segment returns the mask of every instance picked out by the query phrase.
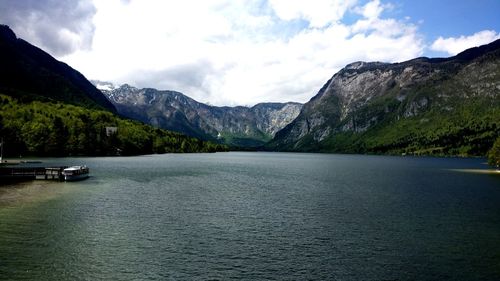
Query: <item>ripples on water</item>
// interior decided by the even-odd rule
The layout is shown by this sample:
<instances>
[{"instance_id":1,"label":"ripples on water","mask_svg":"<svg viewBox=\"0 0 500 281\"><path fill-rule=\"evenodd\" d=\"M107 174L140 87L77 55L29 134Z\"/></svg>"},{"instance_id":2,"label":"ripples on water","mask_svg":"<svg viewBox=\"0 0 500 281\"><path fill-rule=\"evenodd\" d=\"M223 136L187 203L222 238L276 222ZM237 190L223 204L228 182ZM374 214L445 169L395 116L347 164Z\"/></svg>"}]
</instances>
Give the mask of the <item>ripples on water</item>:
<instances>
[{"instance_id":1,"label":"ripples on water","mask_svg":"<svg viewBox=\"0 0 500 281\"><path fill-rule=\"evenodd\" d=\"M33 182L4 190L0 202L0 279L33 280L223 280L231 279L266 280L495 280L500 274L500 178L496 176L459 173L449 169L482 168L481 160L273 153L219 153L209 154L171 155L113 158L47 159L47 163L68 164L84 163L91 167L92 177L86 181L74 183Z\"/></svg>"}]
</instances>

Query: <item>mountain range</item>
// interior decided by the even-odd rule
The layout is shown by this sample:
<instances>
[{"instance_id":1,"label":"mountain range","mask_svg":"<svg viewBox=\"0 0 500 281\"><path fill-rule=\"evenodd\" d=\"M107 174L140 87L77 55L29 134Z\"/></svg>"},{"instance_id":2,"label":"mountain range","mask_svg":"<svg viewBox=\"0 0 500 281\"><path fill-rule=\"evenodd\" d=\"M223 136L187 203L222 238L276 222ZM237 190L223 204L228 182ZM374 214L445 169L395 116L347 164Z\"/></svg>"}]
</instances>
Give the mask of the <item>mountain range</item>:
<instances>
[{"instance_id":1,"label":"mountain range","mask_svg":"<svg viewBox=\"0 0 500 281\"><path fill-rule=\"evenodd\" d=\"M55 59L51 55L23 40L18 38L8 26L0 25L0 133L3 155L7 157L32 156L104 155L130 155L175 152L204 152L227 151L227 146L203 141L174 132L159 129L134 120L119 117L113 104L89 81L80 73L66 64Z\"/></svg>"},{"instance_id":2,"label":"mountain range","mask_svg":"<svg viewBox=\"0 0 500 281\"><path fill-rule=\"evenodd\" d=\"M95 82L101 90L97 88L80 73L63 62L58 61L42 50L17 37L6 25L0 25L0 133L11 143L18 143L16 152L50 155L64 148L70 148L62 154L93 154L99 146L102 154L120 150L130 154L175 151L211 151L225 149L157 129L165 128L199 138L237 146L282 151L394 154L484 156L500 136L500 40L468 50L449 58L418 58L401 63L355 62L335 73L311 100L304 105L296 103L264 103L249 107L216 107L198 102L178 92L158 90L149 88L140 89L127 85L117 87L109 83ZM103 127L121 124L116 141L108 143L103 133ZM152 128L118 118L113 114L117 112L123 116L150 124L157 128Z\"/></svg>"},{"instance_id":3,"label":"mountain range","mask_svg":"<svg viewBox=\"0 0 500 281\"><path fill-rule=\"evenodd\" d=\"M267 144L268 149L290 151L323 151L328 152L455 155L484 155L500 134L500 39L487 45L469 49L451 58L419 58L400 63L356 62L348 65L333 76L310 101L305 104L297 118L278 133L271 142Z\"/></svg>"},{"instance_id":4,"label":"mountain range","mask_svg":"<svg viewBox=\"0 0 500 281\"><path fill-rule=\"evenodd\" d=\"M162 91L150 88L141 89L126 85L116 86L109 82L93 81L96 86L104 93L117 109L118 113L129 118L135 119L157 127L179 132L205 140L215 141L238 147L255 147L263 145L273 138L276 133L295 119L301 111L302 104L290 102L286 103L261 103L251 107L238 106L234 107L217 107L198 102L181 93L174 91Z\"/></svg>"}]
</instances>

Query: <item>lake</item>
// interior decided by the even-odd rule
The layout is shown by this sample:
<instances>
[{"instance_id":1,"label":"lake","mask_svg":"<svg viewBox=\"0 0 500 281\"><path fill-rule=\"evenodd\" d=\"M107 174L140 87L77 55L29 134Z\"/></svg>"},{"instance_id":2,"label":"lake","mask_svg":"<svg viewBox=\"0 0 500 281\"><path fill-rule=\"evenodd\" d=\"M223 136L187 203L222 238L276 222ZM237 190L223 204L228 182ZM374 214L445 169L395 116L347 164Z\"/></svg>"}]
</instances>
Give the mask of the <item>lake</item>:
<instances>
[{"instance_id":1,"label":"lake","mask_svg":"<svg viewBox=\"0 0 500 281\"><path fill-rule=\"evenodd\" d=\"M231 152L211 154L175 154L128 157L44 159L46 165L87 164L91 170L91 178L80 183L34 181L0 188L0 280L316 280L498 280L500 276L500 176L461 172L462 169L486 169L483 159L429 158L286 153Z\"/></svg>"}]
</instances>

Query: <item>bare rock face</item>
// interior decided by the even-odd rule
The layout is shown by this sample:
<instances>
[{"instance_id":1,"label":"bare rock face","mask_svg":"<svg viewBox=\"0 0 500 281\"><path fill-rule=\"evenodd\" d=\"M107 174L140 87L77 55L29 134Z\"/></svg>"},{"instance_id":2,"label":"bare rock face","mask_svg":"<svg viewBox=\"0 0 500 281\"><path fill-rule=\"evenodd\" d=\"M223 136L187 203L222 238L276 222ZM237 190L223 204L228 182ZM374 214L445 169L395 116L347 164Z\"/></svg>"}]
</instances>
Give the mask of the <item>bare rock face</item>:
<instances>
[{"instance_id":1,"label":"bare rock face","mask_svg":"<svg viewBox=\"0 0 500 281\"><path fill-rule=\"evenodd\" d=\"M296 118L300 112L303 104L295 103L261 103L251 107L217 107L200 103L178 92L172 91L161 91L149 88L145 89L139 89L126 84L118 87L106 82L93 81L115 106L120 114L130 118L139 120L157 127L179 132L206 140L217 141L236 146L258 146L262 145L274 137L275 133L286 126Z\"/></svg>"},{"instance_id":2,"label":"bare rock face","mask_svg":"<svg viewBox=\"0 0 500 281\"><path fill-rule=\"evenodd\" d=\"M422 118L423 122L440 122L439 115L455 112L460 105L474 103L475 99L490 100L493 106L498 106L500 97L500 39L490 44L468 50L454 57L443 59L419 58L405 62L392 64L376 62L371 63L357 62L348 65L333 76L311 100L305 104L297 118L283 129L279 131L269 145L269 149L308 151L343 151L334 149L336 139L340 136L356 136L348 138L359 140L364 145L368 140L363 140L363 135L369 135L385 126L391 126L404 119ZM422 117L433 112L435 120ZM361 148L353 151L366 152Z\"/></svg>"},{"instance_id":3,"label":"bare rock face","mask_svg":"<svg viewBox=\"0 0 500 281\"><path fill-rule=\"evenodd\" d=\"M258 129L270 136L274 137L275 133L280 130L293 121L298 115L302 107L302 104L288 102L290 103L262 103L258 104L251 108L251 113L255 116L256 120L256 125Z\"/></svg>"}]
</instances>

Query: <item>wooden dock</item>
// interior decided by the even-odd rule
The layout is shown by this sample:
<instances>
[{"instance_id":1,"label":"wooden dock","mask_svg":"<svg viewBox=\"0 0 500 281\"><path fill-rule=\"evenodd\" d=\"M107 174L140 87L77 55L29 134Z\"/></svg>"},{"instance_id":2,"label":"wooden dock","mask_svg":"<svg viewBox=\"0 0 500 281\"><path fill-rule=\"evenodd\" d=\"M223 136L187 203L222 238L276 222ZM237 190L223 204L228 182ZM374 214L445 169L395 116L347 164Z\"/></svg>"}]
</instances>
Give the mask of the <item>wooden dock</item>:
<instances>
[{"instance_id":1,"label":"wooden dock","mask_svg":"<svg viewBox=\"0 0 500 281\"><path fill-rule=\"evenodd\" d=\"M60 181L64 179L62 173L67 166L61 166L57 167L0 167L0 181L18 181L29 180L56 180Z\"/></svg>"}]
</instances>

